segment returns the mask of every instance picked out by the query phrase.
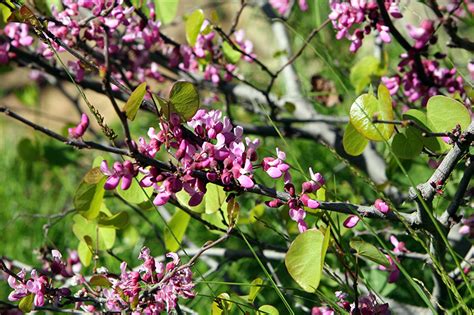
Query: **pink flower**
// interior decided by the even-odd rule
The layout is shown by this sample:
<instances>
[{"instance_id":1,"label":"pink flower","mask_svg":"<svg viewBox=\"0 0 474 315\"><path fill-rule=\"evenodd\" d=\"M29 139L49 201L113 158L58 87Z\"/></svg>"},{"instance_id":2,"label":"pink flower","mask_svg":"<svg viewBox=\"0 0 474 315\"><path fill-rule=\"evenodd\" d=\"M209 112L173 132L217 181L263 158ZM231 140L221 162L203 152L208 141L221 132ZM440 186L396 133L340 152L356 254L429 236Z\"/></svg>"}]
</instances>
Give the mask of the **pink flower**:
<instances>
[{"instance_id":1,"label":"pink flower","mask_svg":"<svg viewBox=\"0 0 474 315\"><path fill-rule=\"evenodd\" d=\"M394 247L393 251L396 253L407 252L408 252L407 248L405 247L405 243L403 242L399 242L397 238L393 235L391 236L390 237L390 241Z\"/></svg>"},{"instance_id":2,"label":"pink flower","mask_svg":"<svg viewBox=\"0 0 474 315\"><path fill-rule=\"evenodd\" d=\"M282 151L280 151L277 147L276 149L277 155L277 159L270 157L265 157L262 162L263 168L268 175L273 178L278 178L288 171L289 167L289 165L283 162L286 158L286 154Z\"/></svg>"},{"instance_id":3,"label":"pink flower","mask_svg":"<svg viewBox=\"0 0 474 315\"><path fill-rule=\"evenodd\" d=\"M343 226L347 228L352 228L356 226L360 220L359 216L355 215L351 215L344 221Z\"/></svg>"},{"instance_id":4,"label":"pink flower","mask_svg":"<svg viewBox=\"0 0 474 315\"><path fill-rule=\"evenodd\" d=\"M435 31L434 26L434 22L431 20L425 20L421 23L420 27L415 27L409 24L407 26L408 32L410 36L414 39L415 39L415 43L414 48L416 49L420 49L424 47L429 41L433 35L434 31Z\"/></svg>"},{"instance_id":5,"label":"pink flower","mask_svg":"<svg viewBox=\"0 0 474 315\"><path fill-rule=\"evenodd\" d=\"M387 258L390 264L390 265L388 268L382 265L379 266L379 269L385 271L389 271L389 274L388 283L393 283L397 281L400 275L400 271L398 268L398 267L394 261L389 255L385 255Z\"/></svg>"},{"instance_id":6,"label":"pink flower","mask_svg":"<svg viewBox=\"0 0 474 315\"><path fill-rule=\"evenodd\" d=\"M390 211L389 207L385 202L380 199L377 199L374 204L374 207L381 212L385 214L386 214Z\"/></svg>"},{"instance_id":7,"label":"pink flower","mask_svg":"<svg viewBox=\"0 0 474 315\"><path fill-rule=\"evenodd\" d=\"M24 269L22 269L17 275L22 281L22 282L18 281L15 277L11 276L8 277L8 283L11 288L15 290L9 294L8 299L11 301L16 301L21 300L21 299L29 294L29 292L24 282L25 277L25 273L26 274Z\"/></svg>"},{"instance_id":8,"label":"pink flower","mask_svg":"<svg viewBox=\"0 0 474 315\"><path fill-rule=\"evenodd\" d=\"M121 189L125 190L129 188L132 182L133 178L137 175L137 171L131 161L127 160L122 163L118 162L114 162L113 169L109 169L108 163L105 159L101 164L100 169L104 175L109 176L104 185L105 190L114 190L122 180Z\"/></svg>"},{"instance_id":9,"label":"pink flower","mask_svg":"<svg viewBox=\"0 0 474 315\"><path fill-rule=\"evenodd\" d=\"M68 129L69 136L72 138L76 138L74 139L80 138L84 135L89 125L89 120L87 115L83 113L81 116L81 120L79 124L75 127L71 128Z\"/></svg>"},{"instance_id":10,"label":"pink flower","mask_svg":"<svg viewBox=\"0 0 474 315\"><path fill-rule=\"evenodd\" d=\"M269 0L270 5L276 10L277 10L280 15L286 15L290 8L290 1L288 0Z\"/></svg>"}]
</instances>

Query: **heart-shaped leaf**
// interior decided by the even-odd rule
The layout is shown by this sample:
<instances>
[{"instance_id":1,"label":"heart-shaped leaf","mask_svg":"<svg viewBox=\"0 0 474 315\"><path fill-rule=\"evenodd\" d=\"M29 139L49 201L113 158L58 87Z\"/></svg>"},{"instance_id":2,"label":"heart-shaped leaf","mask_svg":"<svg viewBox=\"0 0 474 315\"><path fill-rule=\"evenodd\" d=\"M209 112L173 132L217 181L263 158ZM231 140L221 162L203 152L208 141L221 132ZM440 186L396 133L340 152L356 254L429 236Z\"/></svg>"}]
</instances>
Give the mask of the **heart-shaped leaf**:
<instances>
[{"instance_id":1,"label":"heart-shaped leaf","mask_svg":"<svg viewBox=\"0 0 474 315\"><path fill-rule=\"evenodd\" d=\"M385 86L379 84L378 93L378 99L372 94L364 94L358 97L352 105L350 111L350 121L356 130L368 139L376 141L388 140L394 131L394 127L392 124L380 123L373 123L373 119L386 120L393 120L394 117L391 98L389 91Z\"/></svg>"},{"instance_id":2,"label":"heart-shaped leaf","mask_svg":"<svg viewBox=\"0 0 474 315\"><path fill-rule=\"evenodd\" d=\"M344 149L349 155L356 156L362 154L369 141L355 129L351 122L349 122L345 130L343 137L343 145Z\"/></svg>"},{"instance_id":3,"label":"heart-shaped leaf","mask_svg":"<svg viewBox=\"0 0 474 315\"><path fill-rule=\"evenodd\" d=\"M387 267L391 265L386 257L378 248L371 244L360 239L354 239L350 241L350 247L356 250L357 254L362 257L370 260L378 264Z\"/></svg>"},{"instance_id":4,"label":"heart-shaped leaf","mask_svg":"<svg viewBox=\"0 0 474 315\"><path fill-rule=\"evenodd\" d=\"M298 284L304 290L308 292L315 292L319 285L323 268L325 256L329 240L329 228L325 236L320 230L310 229L298 235L290 246L285 258L285 264L288 271L291 276Z\"/></svg>"},{"instance_id":5,"label":"heart-shaped leaf","mask_svg":"<svg viewBox=\"0 0 474 315\"><path fill-rule=\"evenodd\" d=\"M471 121L471 117L466 107L461 103L449 97L438 95L439 96L434 96L429 99L427 105L427 118L432 127L434 132L449 132L459 124L462 130L466 130Z\"/></svg>"}]
</instances>

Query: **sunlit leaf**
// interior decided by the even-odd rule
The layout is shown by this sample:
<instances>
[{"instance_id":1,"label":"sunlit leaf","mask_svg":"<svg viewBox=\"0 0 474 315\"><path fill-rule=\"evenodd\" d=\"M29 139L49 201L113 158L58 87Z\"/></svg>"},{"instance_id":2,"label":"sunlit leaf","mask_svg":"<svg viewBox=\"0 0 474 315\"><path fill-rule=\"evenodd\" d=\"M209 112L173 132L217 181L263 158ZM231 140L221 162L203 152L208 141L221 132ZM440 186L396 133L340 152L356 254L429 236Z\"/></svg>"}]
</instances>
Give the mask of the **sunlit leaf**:
<instances>
[{"instance_id":1,"label":"sunlit leaf","mask_svg":"<svg viewBox=\"0 0 474 315\"><path fill-rule=\"evenodd\" d=\"M85 218L89 219L93 219L97 217L99 213L105 191L104 186L107 177L102 177L97 183L93 184L87 183L84 178L77 189L73 199L73 203L76 210L80 212ZM91 181L91 176L86 175L87 181ZM96 174L93 168L93 173Z\"/></svg>"},{"instance_id":2,"label":"sunlit leaf","mask_svg":"<svg viewBox=\"0 0 474 315\"><path fill-rule=\"evenodd\" d=\"M271 305L267 305L262 305L258 310L257 314L260 315L268 314L269 315L279 315L279 313L278 309Z\"/></svg>"},{"instance_id":3,"label":"sunlit leaf","mask_svg":"<svg viewBox=\"0 0 474 315\"><path fill-rule=\"evenodd\" d=\"M132 92L129 98L123 108L122 111L126 113L127 118L133 121L134 120L143 100L146 92L146 86L147 88L146 82L143 82Z\"/></svg>"},{"instance_id":4,"label":"sunlit leaf","mask_svg":"<svg viewBox=\"0 0 474 315\"><path fill-rule=\"evenodd\" d=\"M205 212L209 214L218 211L223 203L225 202L226 196L223 187L217 185L212 183L208 183L206 186L207 192L206 192L204 201L205 203Z\"/></svg>"},{"instance_id":5,"label":"sunlit leaf","mask_svg":"<svg viewBox=\"0 0 474 315\"><path fill-rule=\"evenodd\" d=\"M321 231L314 229L310 229L298 235L290 246L285 258L285 264L289 273L295 282L307 292L315 292L319 285L322 273L325 255L327 248L325 245L324 235Z\"/></svg>"},{"instance_id":6,"label":"sunlit leaf","mask_svg":"<svg viewBox=\"0 0 474 315\"><path fill-rule=\"evenodd\" d=\"M154 0L156 12L158 19L164 24L168 24L172 22L176 16L178 10L179 0Z\"/></svg>"},{"instance_id":7,"label":"sunlit leaf","mask_svg":"<svg viewBox=\"0 0 474 315\"><path fill-rule=\"evenodd\" d=\"M31 311L33 308L34 296L36 295L32 294L28 294L28 295L22 298L19 303L18 307L22 312L27 313L31 312Z\"/></svg>"},{"instance_id":8,"label":"sunlit leaf","mask_svg":"<svg viewBox=\"0 0 474 315\"><path fill-rule=\"evenodd\" d=\"M429 123L433 127L433 131L438 132L449 132L459 124L462 130L466 130L471 121L471 117L466 107L461 103L449 97L438 95L439 96L434 96L429 99L427 105L427 118Z\"/></svg>"},{"instance_id":9,"label":"sunlit leaf","mask_svg":"<svg viewBox=\"0 0 474 315\"><path fill-rule=\"evenodd\" d=\"M370 140L381 141L384 139L388 140L393 133L394 127L392 124L380 123L374 124L373 119L386 120L393 120L394 117L391 98L388 90L384 85L379 85L378 92L378 100L374 95L370 93L359 96L352 105L350 111L350 121L357 131Z\"/></svg>"},{"instance_id":10,"label":"sunlit leaf","mask_svg":"<svg viewBox=\"0 0 474 315\"><path fill-rule=\"evenodd\" d=\"M355 129L351 122L349 122L346 127L343 137L343 145L344 149L349 155L356 156L362 154L369 141Z\"/></svg>"},{"instance_id":11,"label":"sunlit leaf","mask_svg":"<svg viewBox=\"0 0 474 315\"><path fill-rule=\"evenodd\" d=\"M234 49L229 43L225 41L225 42L222 43L222 50L223 54L227 61L233 64L237 63L240 59L242 54L239 51L235 50Z\"/></svg>"},{"instance_id":12,"label":"sunlit leaf","mask_svg":"<svg viewBox=\"0 0 474 315\"><path fill-rule=\"evenodd\" d=\"M89 282L92 286L105 287L103 288L111 287L112 285L112 284L105 276L101 275L94 275L90 278Z\"/></svg>"},{"instance_id":13,"label":"sunlit leaf","mask_svg":"<svg viewBox=\"0 0 474 315\"><path fill-rule=\"evenodd\" d=\"M198 9L188 16L186 20L186 39L190 46L194 46L196 42L197 37L199 34L202 25L204 21L204 14L202 10Z\"/></svg>"},{"instance_id":14,"label":"sunlit leaf","mask_svg":"<svg viewBox=\"0 0 474 315\"><path fill-rule=\"evenodd\" d=\"M262 289L263 279L259 278L255 278L251 283L250 291L248 296L247 299L249 303L253 303L258 294Z\"/></svg>"},{"instance_id":15,"label":"sunlit leaf","mask_svg":"<svg viewBox=\"0 0 474 315\"><path fill-rule=\"evenodd\" d=\"M177 81L173 86L170 92L169 102L161 105L163 114L169 119L170 114L174 112L178 114L184 121L191 119L195 114L199 108L200 104L199 94L196 88L192 83L184 81Z\"/></svg>"},{"instance_id":16,"label":"sunlit leaf","mask_svg":"<svg viewBox=\"0 0 474 315\"><path fill-rule=\"evenodd\" d=\"M188 226L190 220L190 216L185 212L181 210L177 209L175 213L172 217L168 223L168 228L165 229L164 237L166 249L173 252L177 251L180 247L180 244L184 236L186 230Z\"/></svg>"},{"instance_id":17,"label":"sunlit leaf","mask_svg":"<svg viewBox=\"0 0 474 315\"><path fill-rule=\"evenodd\" d=\"M99 226L106 227L108 227L116 229L122 229L126 227L128 225L129 221L129 217L128 213L124 211L121 211L111 216L101 216L98 222Z\"/></svg>"}]
</instances>

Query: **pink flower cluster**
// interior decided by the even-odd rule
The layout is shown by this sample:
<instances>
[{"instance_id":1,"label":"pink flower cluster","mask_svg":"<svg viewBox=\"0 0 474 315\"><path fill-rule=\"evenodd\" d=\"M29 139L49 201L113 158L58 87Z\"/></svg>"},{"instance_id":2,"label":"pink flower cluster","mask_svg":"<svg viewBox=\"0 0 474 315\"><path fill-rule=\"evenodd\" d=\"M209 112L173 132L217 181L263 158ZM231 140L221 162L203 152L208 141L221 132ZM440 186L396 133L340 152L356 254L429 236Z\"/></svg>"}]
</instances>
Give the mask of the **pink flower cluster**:
<instances>
[{"instance_id":1,"label":"pink flower cluster","mask_svg":"<svg viewBox=\"0 0 474 315\"><path fill-rule=\"evenodd\" d=\"M192 47L185 45L181 45L172 49L169 55L170 61L170 66L179 68L186 71L195 72L202 68L204 79L209 81L216 85L223 80L230 81L235 73L237 68L235 64L231 63L222 57L223 52L217 40L216 32L212 31L208 33L204 31L209 28L209 23L206 19L201 27L201 32L197 37L195 45ZM233 43L248 55L241 54L240 59L251 63L255 57L253 53L253 43L249 40L245 40L245 34L243 30L238 30L232 36Z\"/></svg>"},{"instance_id":2,"label":"pink flower cluster","mask_svg":"<svg viewBox=\"0 0 474 315\"><path fill-rule=\"evenodd\" d=\"M11 301L18 301L27 296L32 294L34 297L33 302L34 306L40 307L44 305L46 298L56 301L59 301L62 297L69 296L72 292L67 288L61 288L57 289L53 287L52 278L49 278L45 275L49 274L61 276L64 278L69 278L73 276L75 272L79 271L81 266L76 252L71 252L67 262L62 261L62 256L60 252L56 250L52 250L52 258L46 261L47 270L41 273L34 269L30 272L30 278L26 280L26 271L23 269L14 276L10 275L7 280L9 285L13 290L7 298Z\"/></svg>"},{"instance_id":3,"label":"pink flower cluster","mask_svg":"<svg viewBox=\"0 0 474 315\"><path fill-rule=\"evenodd\" d=\"M359 312L357 314L372 315L390 315L389 304L387 303L383 304L379 304L375 296L371 293L368 295L359 297L358 302L358 308ZM347 301L348 295L340 291L336 291L336 296L338 300L337 304L342 308L351 314L356 314L355 307L355 303L351 303ZM311 315L335 315L336 313L333 309L327 306L321 306L317 307L313 307L311 311Z\"/></svg>"},{"instance_id":4,"label":"pink flower cluster","mask_svg":"<svg viewBox=\"0 0 474 315\"><path fill-rule=\"evenodd\" d=\"M163 78L159 64L156 60L163 56L170 58L169 65L173 67L178 66L184 70L194 72L203 70L205 79L209 80L216 84L223 78L229 81L237 66L224 61L220 47L215 38L215 33L200 34L194 47L183 45L171 46L163 41L160 32L161 23L156 18L154 1L147 0L149 19L145 22L139 15L134 13L135 8L126 6L124 0L83 0L77 1L65 0L61 2L65 10L59 11L52 6L52 18L48 19L47 26L48 31L68 46L75 49L84 47L87 54L98 66L103 67L104 59L97 58L95 53L102 54L105 48L106 36L108 40L108 50L109 58L120 62L123 72L112 66L110 70L113 78L123 83L128 82L133 84L151 79L161 82ZM34 41L27 24L9 23L4 30L0 30L0 35L4 34L8 41L0 42L0 64L6 64L15 55L10 52L10 46L23 47L32 50L54 63L54 53L48 44L38 40L36 46L32 45ZM234 43L248 54L252 55L253 45L249 40L245 40L243 31L236 31L233 37ZM74 74L75 78L78 82L82 81L87 72L80 60L68 62L69 71ZM55 42L51 41L52 47L59 52L66 50ZM246 56L241 56L243 60L252 61ZM203 31L208 25L207 20L203 25Z\"/></svg>"},{"instance_id":5,"label":"pink flower cluster","mask_svg":"<svg viewBox=\"0 0 474 315\"><path fill-rule=\"evenodd\" d=\"M277 10L280 15L286 15L291 9L292 4L290 0L269 0L270 5L276 10ZM306 0L298 0L298 5L301 11L305 11L308 10L308 5Z\"/></svg>"},{"instance_id":6,"label":"pink flower cluster","mask_svg":"<svg viewBox=\"0 0 474 315\"><path fill-rule=\"evenodd\" d=\"M300 196L296 195L295 186L289 181L285 182L285 191L290 195L290 199L284 204L280 199L276 199L266 202L267 206L275 208L279 207L285 204L289 206L289 215L292 220L296 222L301 233L307 230L308 226L304 220L306 215L304 208L304 206L312 209L317 209L320 205L318 201L310 198L309 194L314 193L324 185L325 181L321 174L319 173L314 174L310 167L310 173L311 177L310 181L307 181L302 184L302 192Z\"/></svg>"},{"instance_id":7,"label":"pink flower cluster","mask_svg":"<svg viewBox=\"0 0 474 315\"><path fill-rule=\"evenodd\" d=\"M391 42L391 39L388 26L384 25L378 9L376 1L372 0L352 0L348 1L332 0L330 2L331 11L329 18L332 22L333 27L337 32L336 37L338 40L345 38L351 41L350 51L355 52L361 47L363 38L374 30L378 32L381 40L387 43ZM385 6L392 17L397 18L403 17L399 10L398 4L398 0L385 0Z\"/></svg>"},{"instance_id":8,"label":"pink flower cluster","mask_svg":"<svg viewBox=\"0 0 474 315\"><path fill-rule=\"evenodd\" d=\"M405 53L401 55L401 60L398 66L399 74L389 77L382 77L382 81L387 87L392 95L396 94L401 86L404 94L410 102L414 102L420 99L424 106L430 97L446 93L454 93L458 92L463 96L465 95L464 84L464 80L457 72L456 68L448 69L441 66L438 61L426 59L422 60L422 65L428 80L432 81L434 84L427 85L421 80L416 70L415 63L412 54Z\"/></svg>"},{"instance_id":9,"label":"pink flower cluster","mask_svg":"<svg viewBox=\"0 0 474 315\"><path fill-rule=\"evenodd\" d=\"M156 193L153 203L159 206L166 204L173 195L183 190L190 196L188 206L195 206L201 203L206 192L206 183L215 183L223 186L227 191L251 189L255 186L254 177L254 170L261 167L270 177L275 179L283 177L285 185L285 190L292 196L287 203L290 208L290 217L298 224L300 232L306 230L304 206L315 209L319 207L319 203L308 195L317 191L324 183L324 178L318 173L314 174L310 168L311 180L303 183L301 196L296 195L289 171L290 167L285 161L286 155L283 151L276 149L276 157L265 157L262 162L258 163L257 149L259 145L259 139L253 140L243 136L243 128L239 126L233 126L228 117L223 116L219 110L213 110L207 111L201 108L187 124L192 131L182 126L180 117L176 113L171 114L169 121L161 120L159 132L151 127L148 132L149 141L140 138L137 145L138 151L152 160L164 145L167 152L171 154L176 161L171 170L164 170L154 166L142 167L137 163L128 160L122 163L115 161L113 169L109 168L107 162L103 161L100 170L108 177L104 187L108 190L115 189L122 180L122 189L128 189L132 179L140 172L144 175L140 182L141 187L153 187ZM276 199L267 203L272 207L279 207L284 203Z\"/></svg>"},{"instance_id":10,"label":"pink flower cluster","mask_svg":"<svg viewBox=\"0 0 474 315\"><path fill-rule=\"evenodd\" d=\"M158 314L163 311L170 312L175 310L179 297L190 299L195 296L191 270L187 267L183 268L180 265L180 260L177 254L173 253L165 255L173 260L165 265L150 255L150 250L145 247L140 252L139 259L143 260L143 264L135 271L127 271L127 265L124 261L121 265L121 273L119 279L109 278L112 283L112 288L108 289L104 289L103 294L106 299L106 306L107 310L112 312L133 311L132 314ZM148 289L148 294L142 294ZM152 287L156 287L155 291Z\"/></svg>"}]
</instances>

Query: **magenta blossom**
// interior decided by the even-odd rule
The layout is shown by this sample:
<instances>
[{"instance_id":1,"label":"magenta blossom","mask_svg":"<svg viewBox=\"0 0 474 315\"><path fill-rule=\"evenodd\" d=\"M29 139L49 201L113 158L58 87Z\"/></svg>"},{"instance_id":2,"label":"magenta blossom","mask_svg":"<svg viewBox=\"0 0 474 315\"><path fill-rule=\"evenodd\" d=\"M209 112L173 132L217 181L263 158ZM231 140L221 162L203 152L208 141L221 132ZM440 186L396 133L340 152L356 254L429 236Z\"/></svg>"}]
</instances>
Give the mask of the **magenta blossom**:
<instances>
[{"instance_id":1,"label":"magenta blossom","mask_svg":"<svg viewBox=\"0 0 474 315\"><path fill-rule=\"evenodd\" d=\"M114 190L122 180L121 189L125 190L129 188L132 182L133 178L137 175L137 171L131 161L127 160L122 163L116 161L114 164L112 169L109 169L108 163L105 159L101 164L100 169L104 175L109 176L105 183L103 187L107 190Z\"/></svg>"},{"instance_id":2,"label":"magenta blossom","mask_svg":"<svg viewBox=\"0 0 474 315\"><path fill-rule=\"evenodd\" d=\"M388 268L382 265L379 266L379 269L385 271L389 271L389 274L388 283L393 283L397 281L400 275L400 271L398 267L390 255L385 255L388 260L390 264L390 265Z\"/></svg>"},{"instance_id":3,"label":"magenta blossom","mask_svg":"<svg viewBox=\"0 0 474 315\"><path fill-rule=\"evenodd\" d=\"M271 177L275 179L281 177L284 173L285 175L290 167L289 166L289 165L283 162L286 158L286 154L282 151L281 151L277 148L276 147L277 158L267 157L264 158L262 164L263 168L267 174Z\"/></svg>"},{"instance_id":4,"label":"magenta blossom","mask_svg":"<svg viewBox=\"0 0 474 315\"><path fill-rule=\"evenodd\" d=\"M343 226L347 228L352 228L356 226L360 220L360 217L356 215L349 215L347 219L344 221Z\"/></svg>"},{"instance_id":5,"label":"magenta blossom","mask_svg":"<svg viewBox=\"0 0 474 315\"><path fill-rule=\"evenodd\" d=\"M79 124L75 127L71 128L68 129L69 136L72 138L76 138L74 139L80 138L84 135L89 125L89 119L87 115L83 113L81 116L81 120Z\"/></svg>"},{"instance_id":6,"label":"magenta blossom","mask_svg":"<svg viewBox=\"0 0 474 315\"><path fill-rule=\"evenodd\" d=\"M374 207L381 212L385 214L387 214L390 210L389 206L383 201L381 199L377 199L374 204Z\"/></svg>"}]
</instances>

